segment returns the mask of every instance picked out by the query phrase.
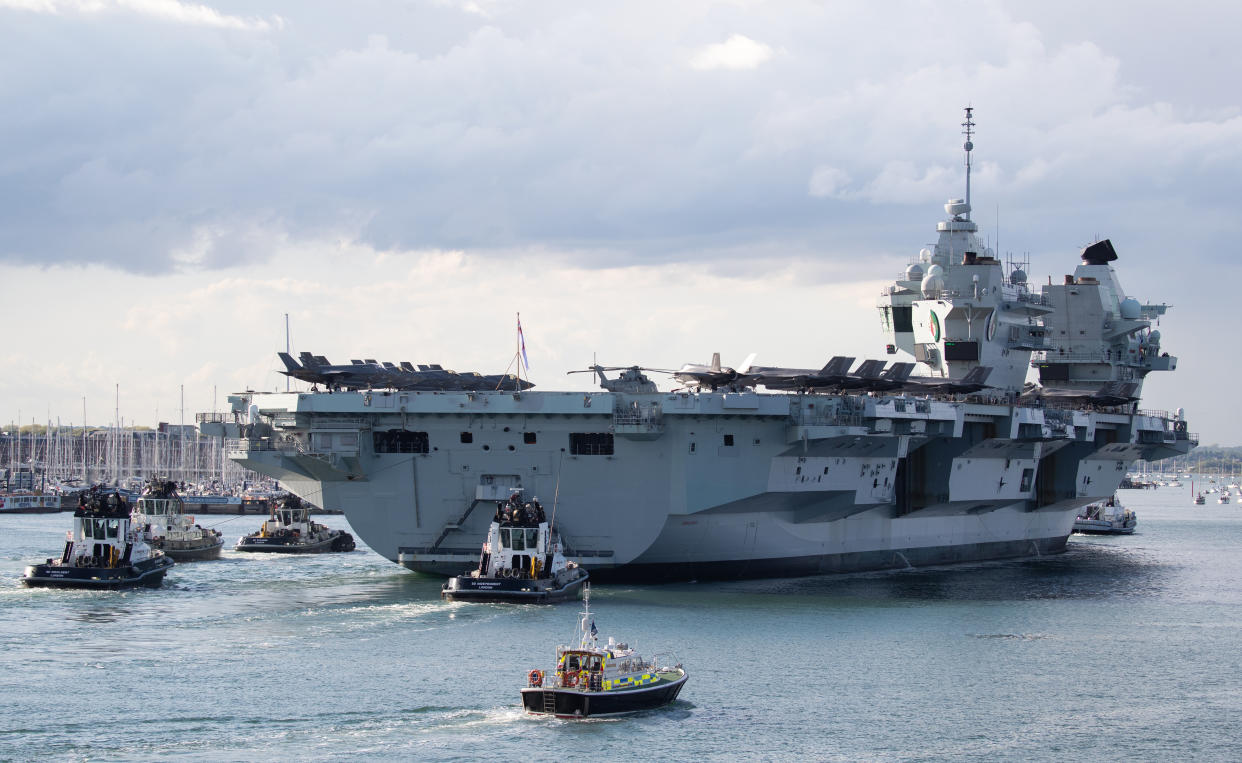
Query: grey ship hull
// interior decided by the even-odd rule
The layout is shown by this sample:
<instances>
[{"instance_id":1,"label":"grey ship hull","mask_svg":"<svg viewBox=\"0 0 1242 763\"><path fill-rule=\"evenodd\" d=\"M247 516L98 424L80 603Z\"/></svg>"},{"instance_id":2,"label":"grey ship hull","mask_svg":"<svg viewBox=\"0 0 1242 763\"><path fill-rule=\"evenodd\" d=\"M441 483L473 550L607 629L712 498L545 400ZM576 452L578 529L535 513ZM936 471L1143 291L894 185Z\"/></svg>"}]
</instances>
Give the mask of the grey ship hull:
<instances>
[{"instance_id":1,"label":"grey ship hull","mask_svg":"<svg viewBox=\"0 0 1242 763\"><path fill-rule=\"evenodd\" d=\"M1037 555L1062 551L1079 507L1113 494L1131 462L1185 453L1194 443L1169 417L1110 411L1060 411L1011 405L888 396L699 393L694 394L528 393L413 392L256 394L240 400L238 411L256 405L263 423L228 444L230 458L331 509L342 509L359 536L376 552L413 570L452 577L475 565L495 501L519 486L547 503L559 489L555 520L570 557L601 579L737 578L875 570ZM231 435L238 430L205 427L204 432Z\"/></svg>"}]
</instances>

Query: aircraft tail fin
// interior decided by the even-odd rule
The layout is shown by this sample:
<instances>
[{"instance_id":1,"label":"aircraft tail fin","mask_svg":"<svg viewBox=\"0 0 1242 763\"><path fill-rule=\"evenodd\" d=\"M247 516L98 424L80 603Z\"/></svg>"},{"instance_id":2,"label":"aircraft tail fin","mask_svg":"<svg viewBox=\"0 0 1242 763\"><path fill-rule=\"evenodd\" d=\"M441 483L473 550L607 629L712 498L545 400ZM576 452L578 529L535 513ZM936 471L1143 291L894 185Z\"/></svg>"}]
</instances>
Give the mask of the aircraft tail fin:
<instances>
[{"instance_id":1,"label":"aircraft tail fin","mask_svg":"<svg viewBox=\"0 0 1242 763\"><path fill-rule=\"evenodd\" d=\"M721 370L720 353L715 351L712 356L710 367L712 371L717 371L717 372Z\"/></svg>"},{"instance_id":2,"label":"aircraft tail fin","mask_svg":"<svg viewBox=\"0 0 1242 763\"><path fill-rule=\"evenodd\" d=\"M837 356L833 356L820 372L820 376L846 375L855 358L851 357Z\"/></svg>"},{"instance_id":3,"label":"aircraft tail fin","mask_svg":"<svg viewBox=\"0 0 1242 763\"><path fill-rule=\"evenodd\" d=\"M317 363L314 355L305 351L298 354L303 366L310 367L317 365Z\"/></svg>"},{"instance_id":4,"label":"aircraft tail fin","mask_svg":"<svg viewBox=\"0 0 1242 763\"><path fill-rule=\"evenodd\" d=\"M977 366L970 371L961 381L965 384L985 384L992 371L992 367L988 366Z\"/></svg>"},{"instance_id":5,"label":"aircraft tail fin","mask_svg":"<svg viewBox=\"0 0 1242 763\"><path fill-rule=\"evenodd\" d=\"M910 377L914 369L914 364L905 362L896 362L882 373L879 377L897 382L903 382Z\"/></svg>"},{"instance_id":6,"label":"aircraft tail fin","mask_svg":"<svg viewBox=\"0 0 1242 763\"><path fill-rule=\"evenodd\" d=\"M880 377L886 363L884 360L866 360L860 366L854 374L863 379L876 379Z\"/></svg>"},{"instance_id":7,"label":"aircraft tail fin","mask_svg":"<svg viewBox=\"0 0 1242 763\"><path fill-rule=\"evenodd\" d=\"M757 355L757 353L752 353L747 356L740 367L736 369L739 374L745 374L750 370Z\"/></svg>"},{"instance_id":8,"label":"aircraft tail fin","mask_svg":"<svg viewBox=\"0 0 1242 763\"><path fill-rule=\"evenodd\" d=\"M302 366L289 354L284 352L278 352L279 357L286 367L286 370L291 372L301 370Z\"/></svg>"}]
</instances>

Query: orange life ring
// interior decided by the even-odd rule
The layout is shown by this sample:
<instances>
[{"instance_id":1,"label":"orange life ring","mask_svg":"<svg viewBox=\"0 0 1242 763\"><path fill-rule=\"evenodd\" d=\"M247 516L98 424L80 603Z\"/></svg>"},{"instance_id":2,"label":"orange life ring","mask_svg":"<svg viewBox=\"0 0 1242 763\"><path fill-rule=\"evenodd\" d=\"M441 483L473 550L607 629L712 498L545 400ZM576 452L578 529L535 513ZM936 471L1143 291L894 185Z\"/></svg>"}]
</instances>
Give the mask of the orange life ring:
<instances>
[{"instance_id":1,"label":"orange life ring","mask_svg":"<svg viewBox=\"0 0 1242 763\"><path fill-rule=\"evenodd\" d=\"M566 687L576 686L578 681L578 673L574 672L565 672L563 675L563 685Z\"/></svg>"},{"instance_id":2,"label":"orange life ring","mask_svg":"<svg viewBox=\"0 0 1242 763\"><path fill-rule=\"evenodd\" d=\"M541 687L542 685L544 675L542 671L538 669L532 669L528 675L530 687Z\"/></svg>"}]
</instances>

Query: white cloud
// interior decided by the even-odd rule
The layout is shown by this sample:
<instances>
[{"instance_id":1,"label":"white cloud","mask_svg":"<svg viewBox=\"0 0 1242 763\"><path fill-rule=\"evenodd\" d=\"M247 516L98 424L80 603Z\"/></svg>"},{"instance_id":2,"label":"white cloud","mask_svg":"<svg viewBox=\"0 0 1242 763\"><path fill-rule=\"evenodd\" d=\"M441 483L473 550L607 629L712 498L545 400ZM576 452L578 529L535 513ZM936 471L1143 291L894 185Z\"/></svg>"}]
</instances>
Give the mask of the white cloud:
<instances>
[{"instance_id":1,"label":"white cloud","mask_svg":"<svg viewBox=\"0 0 1242 763\"><path fill-rule=\"evenodd\" d=\"M733 34L725 42L708 45L696 52L690 59L690 67L697 70L714 70L718 69L737 70L754 69L771 58L773 54L772 48L743 35Z\"/></svg>"},{"instance_id":2,"label":"white cloud","mask_svg":"<svg viewBox=\"0 0 1242 763\"><path fill-rule=\"evenodd\" d=\"M808 191L812 196L821 197L836 197L843 196L845 188L850 183L850 177L848 173L838 168L825 165L814 168L808 183Z\"/></svg>"},{"instance_id":3,"label":"white cloud","mask_svg":"<svg viewBox=\"0 0 1242 763\"><path fill-rule=\"evenodd\" d=\"M278 15L269 20L256 17L246 18L224 14L206 5L180 2L176 0L0 0L0 9L7 8L25 11L54 14L98 14L126 12L179 24L251 31L263 31L282 25L282 20Z\"/></svg>"}]
</instances>

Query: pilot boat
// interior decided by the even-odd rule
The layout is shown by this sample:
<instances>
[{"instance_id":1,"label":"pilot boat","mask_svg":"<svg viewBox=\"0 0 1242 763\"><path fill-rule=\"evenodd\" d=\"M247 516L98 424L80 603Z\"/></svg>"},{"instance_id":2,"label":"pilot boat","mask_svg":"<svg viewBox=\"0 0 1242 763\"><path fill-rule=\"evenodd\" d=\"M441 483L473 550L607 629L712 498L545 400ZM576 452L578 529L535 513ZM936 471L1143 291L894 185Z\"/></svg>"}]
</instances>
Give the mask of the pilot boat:
<instances>
[{"instance_id":1,"label":"pilot boat","mask_svg":"<svg viewBox=\"0 0 1242 763\"><path fill-rule=\"evenodd\" d=\"M1133 534L1137 523L1137 518L1134 512L1123 506L1113 497L1103 501L1089 504L1082 509L1076 517L1073 526L1073 532L1095 534Z\"/></svg>"},{"instance_id":2,"label":"pilot boat","mask_svg":"<svg viewBox=\"0 0 1242 763\"><path fill-rule=\"evenodd\" d=\"M295 495L289 494L277 505L272 505L270 519L265 521L258 531L240 538L236 546L236 551L280 553L308 553L347 552L355 549L355 540L349 532L333 529L310 520L308 507Z\"/></svg>"},{"instance_id":3,"label":"pilot boat","mask_svg":"<svg viewBox=\"0 0 1242 763\"><path fill-rule=\"evenodd\" d=\"M219 558L223 543L223 535L217 530L204 528L195 523L195 517L185 514L183 500L177 493L176 482L153 479L147 485L131 514L132 522L144 533L144 539L152 546L178 562L203 560Z\"/></svg>"},{"instance_id":4,"label":"pilot boat","mask_svg":"<svg viewBox=\"0 0 1242 763\"><path fill-rule=\"evenodd\" d=\"M81 496L73 517L73 525L60 558L50 558L44 563L27 566L22 582L28 586L95 588L123 588L139 586L159 587L168 570L176 564L172 559L146 542L141 530L132 523L129 503L119 493L94 490Z\"/></svg>"},{"instance_id":5,"label":"pilot boat","mask_svg":"<svg viewBox=\"0 0 1242 763\"><path fill-rule=\"evenodd\" d=\"M520 493L515 493L506 501L498 502L497 509L482 550L478 567L467 574L450 578L442 587L441 598L451 601L522 602L550 603L576 596L589 577L587 571L575 563L566 560L563 547L538 501L522 503Z\"/></svg>"},{"instance_id":6,"label":"pilot boat","mask_svg":"<svg viewBox=\"0 0 1242 763\"><path fill-rule=\"evenodd\" d=\"M681 665L663 666L656 659L646 660L625 643L617 643L611 636L602 647L598 642L597 630L589 608L589 585L583 587L584 608L581 614L579 643L574 647L557 646L555 668L548 674L534 668L528 675L528 685L520 690L524 707L528 713L552 715L563 718L581 718L629 713L658 707L674 702L689 676Z\"/></svg>"}]
</instances>

